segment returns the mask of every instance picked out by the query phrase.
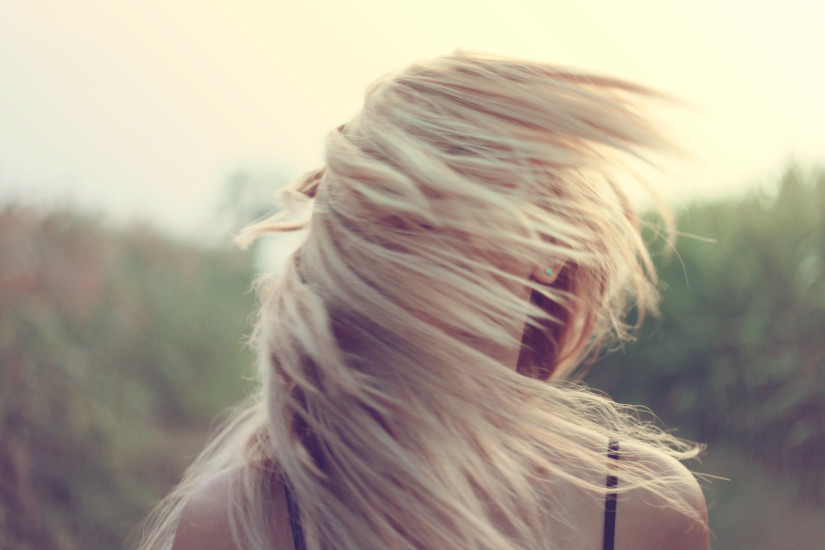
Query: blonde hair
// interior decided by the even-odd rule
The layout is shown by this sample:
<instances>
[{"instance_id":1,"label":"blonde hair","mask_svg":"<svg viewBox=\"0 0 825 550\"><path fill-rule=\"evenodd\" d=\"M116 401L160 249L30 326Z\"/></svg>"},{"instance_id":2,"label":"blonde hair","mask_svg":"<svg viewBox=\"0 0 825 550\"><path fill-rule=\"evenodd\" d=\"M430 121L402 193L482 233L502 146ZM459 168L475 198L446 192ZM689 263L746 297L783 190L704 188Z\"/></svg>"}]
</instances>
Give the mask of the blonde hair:
<instances>
[{"instance_id":1,"label":"blonde hair","mask_svg":"<svg viewBox=\"0 0 825 550\"><path fill-rule=\"evenodd\" d=\"M274 218L249 227L240 239L246 243L265 233L308 227L307 241L289 258L283 278L261 286L262 305L255 339L260 359L261 391L233 415L154 516L142 547L153 548L170 544L182 504L194 487L224 468L240 467L233 491L233 528L240 547L264 548L270 545L268 512L273 484L284 474L294 488L309 549L397 548L438 550L551 548L554 539L546 517L564 518L564 501L540 488L536 480L561 478L601 498L605 488L581 472L606 472L604 440L615 439L681 459L695 456L699 449L637 419L636 410L564 380L604 341L628 339L627 313L656 311L656 276L640 232L640 220L615 178L622 154L644 159L643 152L672 148L643 113L643 102L666 97L631 83L532 62L457 51L454 55L418 62L371 85L360 113L327 136L325 166L304 176L281 194L290 207ZM645 486L671 505L696 516L667 478L635 461L618 461L621 491ZM521 350L516 370L483 350L492 346ZM555 283L546 285L527 277L535 266L560 266ZM309 218L293 218L307 201L312 206Z\"/></svg>"}]
</instances>

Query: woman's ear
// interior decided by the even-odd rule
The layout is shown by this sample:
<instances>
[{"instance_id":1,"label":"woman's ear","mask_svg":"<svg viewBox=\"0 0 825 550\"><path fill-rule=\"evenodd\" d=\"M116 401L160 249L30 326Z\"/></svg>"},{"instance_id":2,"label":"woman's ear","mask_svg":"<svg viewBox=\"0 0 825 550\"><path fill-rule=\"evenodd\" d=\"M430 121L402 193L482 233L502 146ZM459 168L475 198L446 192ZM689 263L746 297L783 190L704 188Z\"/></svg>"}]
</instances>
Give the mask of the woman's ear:
<instances>
[{"instance_id":1,"label":"woman's ear","mask_svg":"<svg viewBox=\"0 0 825 550\"><path fill-rule=\"evenodd\" d=\"M563 263L558 265L551 265L537 266L531 274L534 279L539 282L546 285L550 285L554 283L563 268Z\"/></svg>"}]
</instances>

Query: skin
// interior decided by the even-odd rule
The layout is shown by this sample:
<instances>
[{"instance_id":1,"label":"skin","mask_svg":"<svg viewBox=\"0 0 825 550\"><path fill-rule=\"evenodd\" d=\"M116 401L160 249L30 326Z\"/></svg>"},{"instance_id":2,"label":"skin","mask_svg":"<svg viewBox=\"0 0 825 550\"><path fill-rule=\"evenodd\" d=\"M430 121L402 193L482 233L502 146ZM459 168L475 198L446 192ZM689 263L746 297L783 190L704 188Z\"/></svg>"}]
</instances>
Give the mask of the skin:
<instances>
[{"instance_id":1,"label":"skin","mask_svg":"<svg viewBox=\"0 0 825 550\"><path fill-rule=\"evenodd\" d=\"M694 477L681 463L666 455L650 452L622 442L622 460L637 461L665 476L673 478L673 486L702 519L700 524L678 511L661 505L657 496L645 489L636 489L621 493L618 503L615 543L615 550L709 550L709 540L706 504L702 491ZM189 499L182 512L172 550L242 550L233 543L228 515L228 494L235 471L228 470L218 474L198 488ZM567 550L600 550L602 546L604 503L571 483L558 480L547 481L546 490L560 498L572 513L566 524L551 518L553 532L558 534L557 547ZM274 550L293 550L291 534L287 520L286 501L282 491L274 499L272 537L276 544ZM519 349L492 348L487 350L489 354L516 367ZM547 275L545 266L537 267L530 275L537 281L544 284L552 284L563 266L551 266L553 275ZM608 441L593 441L594 449L606 450ZM595 483L604 483L603 478L591 480ZM525 299L530 294L526 288Z\"/></svg>"}]
</instances>

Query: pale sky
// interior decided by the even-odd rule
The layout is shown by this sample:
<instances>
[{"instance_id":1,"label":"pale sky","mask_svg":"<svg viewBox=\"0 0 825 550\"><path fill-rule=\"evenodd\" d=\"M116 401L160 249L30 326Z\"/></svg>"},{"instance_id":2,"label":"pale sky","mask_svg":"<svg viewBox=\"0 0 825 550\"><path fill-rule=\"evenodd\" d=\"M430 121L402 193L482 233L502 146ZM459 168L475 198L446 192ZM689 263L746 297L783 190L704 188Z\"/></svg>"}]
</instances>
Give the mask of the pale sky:
<instances>
[{"instance_id":1,"label":"pale sky","mask_svg":"<svg viewBox=\"0 0 825 550\"><path fill-rule=\"evenodd\" d=\"M465 48L568 65L630 79L671 92L696 105L698 110L667 115L667 124L697 158L672 168L666 196L707 196L737 192L750 183L772 182L789 159L825 165L825 4L817 0L510 0L504 1L464 0L227 0L223 1L145 0L0 0L0 198L53 203L66 202L109 213L117 220L144 218L179 234L192 235L210 224L221 186L229 173L243 168L294 175L318 165L325 133L355 114L367 83L414 60Z\"/></svg>"}]
</instances>

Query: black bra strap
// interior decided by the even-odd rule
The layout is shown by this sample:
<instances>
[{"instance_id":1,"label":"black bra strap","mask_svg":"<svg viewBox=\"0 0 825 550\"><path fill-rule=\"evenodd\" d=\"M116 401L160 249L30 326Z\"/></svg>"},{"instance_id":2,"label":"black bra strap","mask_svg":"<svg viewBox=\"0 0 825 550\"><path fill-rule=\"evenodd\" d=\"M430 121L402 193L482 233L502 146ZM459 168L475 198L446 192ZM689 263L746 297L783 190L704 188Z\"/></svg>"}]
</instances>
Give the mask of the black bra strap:
<instances>
[{"instance_id":1,"label":"black bra strap","mask_svg":"<svg viewBox=\"0 0 825 550\"><path fill-rule=\"evenodd\" d=\"M289 524L292 537L294 550L306 550L302 527L300 521L300 514L297 502L290 484L284 476L284 484Z\"/></svg>"},{"instance_id":2,"label":"black bra strap","mask_svg":"<svg viewBox=\"0 0 825 550\"><path fill-rule=\"evenodd\" d=\"M606 486L608 490L605 499L604 529L603 540L603 550L614 550L615 527L617 508L617 494L614 489L618 486L618 480L616 476L608 474L606 482ZM610 439L608 447L608 458L619 461L619 446L618 442Z\"/></svg>"}]
</instances>

